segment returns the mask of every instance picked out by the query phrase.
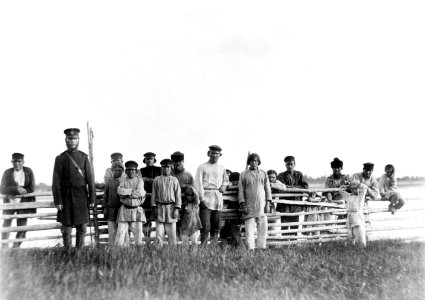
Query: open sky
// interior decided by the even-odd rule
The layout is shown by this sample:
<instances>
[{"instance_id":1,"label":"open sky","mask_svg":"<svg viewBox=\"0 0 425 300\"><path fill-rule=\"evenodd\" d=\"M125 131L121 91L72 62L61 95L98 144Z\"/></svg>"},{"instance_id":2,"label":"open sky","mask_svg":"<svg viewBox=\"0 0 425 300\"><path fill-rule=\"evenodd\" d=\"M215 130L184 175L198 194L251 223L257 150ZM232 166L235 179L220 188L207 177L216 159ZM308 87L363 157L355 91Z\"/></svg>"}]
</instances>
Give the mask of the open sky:
<instances>
[{"instance_id":1,"label":"open sky","mask_svg":"<svg viewBox=\"0 0 425 300\"><path fill-rule=\"evenodd\" d=\"M425 90L425 2L421 1L236 1L94 1L3 1L0 5L0 88L2 141L0 149L0 171L11 167L11 154L18 151L25 154L26 165L34 170L36 181L50 184L55 156L65 150L63 129L76 126L82 130L80 149L88 154L86 124L89 120L94 130L94 160L96 180L101 182L112 152L123 152L125 160L136 160L142 166L142 154L150 150L157 153L159 161L178 149L186 154L186 168L194 174L197 166L207 160L206 152L209 145L218 143L223 149L222 164L233 171L243 171L248 150L261 154L263 169L284 170L283 157L294 154L299 171L314 177L331 173L330 163L335 156L344 161L344 171L349 174L361 171L363 162L375 162L375 176L380 175L387 163L396 165L397 176L425 176L424 110Z\"/></svg>"}]
</instances>

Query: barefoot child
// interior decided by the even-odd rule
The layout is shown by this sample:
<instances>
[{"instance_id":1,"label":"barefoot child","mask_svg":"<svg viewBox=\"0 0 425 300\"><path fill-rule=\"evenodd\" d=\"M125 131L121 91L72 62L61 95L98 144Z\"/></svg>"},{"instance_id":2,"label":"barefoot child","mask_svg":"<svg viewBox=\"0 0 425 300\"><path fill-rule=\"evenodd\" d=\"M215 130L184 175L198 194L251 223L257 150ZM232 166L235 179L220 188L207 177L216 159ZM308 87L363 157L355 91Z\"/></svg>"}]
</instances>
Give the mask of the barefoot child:
<instances>
[{"instance_id":1,"label":"barefoot child","mask_svg":"<svg viewBox=\"0 0 425 300\"><path fill-rule=\"evenodd\" d=\"M405 202L397 190L395 173L395 169L393 165L390 164L385 166L385 173L381 177L378 184L378 188L381 196L381 200L386 201L384 200L390 201L389 207L389 211L393 214L399 209L404 206Z\"/></svg>"},{"instance_id":2,"label":"barefoot child","mask_svg":"<svg viewBox=\"0 0 425 300\"><path fill-rule=\"evenodd\" d=\"M109 245L112 246L114 242L118 224L116 223L118 211L122 204L118 195L117 190L120 183L120 179L122 176L124 170L124 166L121 162L113 162L111 168L112 178L109 178L105 183L105 189L103 197L104 207L104 214L105 218L108 222L108 229Z\"/></svg>"},{"instance_id":3,"label":"barefoot child","mask_svg":"<svg viewBox=\"0 0 425 300\"><path fill-rule=\"evenodd\" d=\"M348 212L347 217L347 222L348 238L354 242L354 243L364 247L366 246L366 240L365 217L363 211L365 203L365 196L366 196L368 187L364 183L354 182L349 184L349 191L351 192L341 191L340 193L343 199L347 204L347 208Z\"/></svg>"},{"instance_id":4,"label":"barefoot child","mask_svg":"<svg viewBox=\"0 0 425 300\"><path fill-rule=\"evenodd\" d=\"M201 222L199 215L199 197L195 189L191 186L188 186L185 191L186 204L181 217L181 235L182 243L189 246L189 240L192 245L197 246L197 243L199 235L199 231L202 227Z\"/></svg>"},{"instance_id":5,"label":"barefoot child","mask_svg":"<svg viewBox=\"0 0 425 300\"><path fill-rule=\"evenodd\" d=\"M138 164L134 161L127 161L125 164L127 178L122 179L118 187L117 192L123 205L119 208L117 219L118 225L116 237L115 241L115 245L120 246L129 246L125 239L125 238L129 228L133 233L136 245L142 245L143 233L143 225L146 221L146 217L143 209L141 206L145 199L145 193L143 179L137 175L137 170Z\"/></svg>"},{"instance_id":6,"label":"barefoot child","mask_svg":"<svg viewBox=\"0 0 425 300\"><path fill-rule=\"evenodd\" d=\"M179 210L181 207L181 189L177 178L171 175L171 169L173 162L169 159L165 159L160 162L161 166L161 175L155 178L153 182L151 204L154 213L154 217L156 224L156 234L159 245L162 246L164 242L165 231L168 235L169 245L177 245L176 234L176 223L179 218Z\"/></svg>"}]
</instances>

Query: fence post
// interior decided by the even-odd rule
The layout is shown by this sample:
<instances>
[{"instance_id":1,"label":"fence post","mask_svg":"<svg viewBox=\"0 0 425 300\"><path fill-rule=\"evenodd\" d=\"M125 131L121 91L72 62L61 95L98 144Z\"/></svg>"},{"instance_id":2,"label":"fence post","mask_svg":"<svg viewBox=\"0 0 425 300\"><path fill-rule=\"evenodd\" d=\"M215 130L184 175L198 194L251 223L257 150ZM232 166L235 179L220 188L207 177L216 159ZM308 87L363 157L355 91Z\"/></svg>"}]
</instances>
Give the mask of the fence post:
<instances>
[{"instance_id":1,"label":"fence post","mask_svg":"<svg viewBox=\"0 0 425 300\"><path fill-rule=\"evenodd\" d=\"M89 157L91 168L93 179L95 181L94 165L93 144L93 140L94 136L93 135L93 131L88 121L87 124L88 145L89 149ZM93 207L93 216L94 234L94 238L95 246L99 246L99 230L97 212L97 200L95 197ZM90 227L90 223L89 221L89 225Z\"/></svg>"}]
</instances>

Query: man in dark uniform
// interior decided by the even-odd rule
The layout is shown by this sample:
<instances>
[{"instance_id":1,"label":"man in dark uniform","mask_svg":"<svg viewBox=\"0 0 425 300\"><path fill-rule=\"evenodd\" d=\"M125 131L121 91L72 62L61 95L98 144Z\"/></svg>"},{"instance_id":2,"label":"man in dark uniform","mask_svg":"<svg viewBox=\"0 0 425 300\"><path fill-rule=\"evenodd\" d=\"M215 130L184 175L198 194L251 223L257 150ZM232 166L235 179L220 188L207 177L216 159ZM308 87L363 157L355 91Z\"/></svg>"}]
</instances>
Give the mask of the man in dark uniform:
<instances>
[{"instance_id":1,"label":"man in dark uniform","mask_svg":"<svg viewBox=\"0 0 425 300\"><path fill-rule=\"evenodd\" d=\"M76 226L76 247L81 248L84 244L84 239L89 219L89 204L94 203L95 199L95 190L94 181L88 156L84 153L78 150L80 130L76 128L71 128L65 130L67 150L56 157L54 168L52 188L55 206L58 210L57 221L62 223L61 230L63 238L64 246L67 250L71 248L71 237L72 227Z\"/></svg>"},{"instance_id":2,"label":"man in dark uniform","mask_svg":"<svg viewBox=\"0 0 425 300\"><path fill-rule=\"evenodd\" d=\"M35 197L13 198L17 195L23 195L34 192L35 182L33 171L29 168L24 166L24 155L20 153L12 153L12 162L13 168L7 169L2 176L0 192L5 195L7 195L4 199L4 203L23 202L35 202ZM23 209L19 210L4 210L3 215L26 214L35 214L37 209ZM17 218L17 226L27 226L27 218ZM5 219L3 223L3 227L10 227L13 219ZM25 230L16 234L16 239L25 238L26 234ZM9 233L2 233L2 240L6 240L9 239ZM22 242L15 242L13 245L14 248L19 248ZM2 248L7 248L9 244L2 244Z\"/></svg>"},{"instance_id":3,"label":"man in dark uniform","mask_svg":"<svg viewBox=\"0 0 425 300\"><path fill-rule=\"evenodd\" d=\"M139 170L143 179L144 185L145 190L148 194L142 206L145 211L146 219L146 223L143 225L144 229L144 236L149 237L151 232L152 224L151 198L153 182L156 177L161 175L161 167L155 166L156 161L156 154L152 152L148 152L144 154L143 164L144 162L147 166Z\"/></svg>"}]
</instances>

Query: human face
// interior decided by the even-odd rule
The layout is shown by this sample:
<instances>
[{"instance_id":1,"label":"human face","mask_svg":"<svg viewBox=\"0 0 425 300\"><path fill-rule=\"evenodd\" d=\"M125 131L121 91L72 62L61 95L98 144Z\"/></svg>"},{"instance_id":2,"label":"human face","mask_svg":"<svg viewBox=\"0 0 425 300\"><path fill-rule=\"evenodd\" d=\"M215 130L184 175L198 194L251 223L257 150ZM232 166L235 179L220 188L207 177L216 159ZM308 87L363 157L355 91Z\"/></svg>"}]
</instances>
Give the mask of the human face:
<instances>
[{"instance_id":1,"label":"human face","mask_svg":"<svg viewBox=\"0 0 425 300\"><path fill-rule=\"evenodd\" d=\"M217 163L221 155L221 152L217 150L210 150L209 153L209 162L212 163Z\"/></svg>"},{"instance_id":2,"label":"human face","mask_svg":"<svg viewBox=\"0 0 425 300\"><path fill-rule=\"evenodd\" d=\"M182 172L184 169L184 161L180 161L178 162L174 162L174 170L180 172Z\"/></svg>"},{"instance_id":3,"label":"human face","mask_svg":"<svg viewBox=\"0 0 425 300\"><path fill-rule=\"evenodd\" d=\"M113 171L114 178L118 178L122 176L123 170L120 168L114 168Z\"/></svg>"},{"instance_id":4,"label":"human face","mask_svg":"<svg viewBox=\"0 0 425 300\"><path fill-rule=\"evenodd\" d=\"M249 165L251 170L259 169L258 168L259 162L257 157L255 157L249 161Z\"/></svg>"},{"instance_id":5,"label":"human face","mask_svg":"<svg viewBox=\"0 0 425 300\"><path fill-rule=\"evenodd\" d=\"M276 174L272 173L268 175L269 181L272 183L276 183L276 179L277 180Z\"/></svg>"},{"instance_id":6,"label":"human face","mask_svg":"<svg viewBox=\"0 0 425 300\"><path fill-rule=\"evenodd\" d=\"M285 166L288 172L289 170L290 172L294 171L296 163L295 165L295 161L289 161L285 163Z\"/></svg>"},{"instance_id":7,"label":"human face","mask_svg":"<svg viewBox=\"0 0 425 300\"><path fill-rule=\"evenodd\" d=\"M373 170L369 170L363 169L363 177L367 179L369 179L371 176L373 172Z\"/></svg>"},{"instance_id":8,"label":"human face","mask_svg":"<svg viewBox=\"0 0 425 300\"><path fill-rule=\"evenodd\" d=\"M148 157L147 158L146 156L145 161L146 166L153 166L155 161L155 158L152 156Z\"/></svg>"},{"instance_id":9,"label":"human face","mask_svg":"<svg viewBox=\"0 0 425 300\"><path fill-rule=\"evenodd\" d=\"M187 202L192 202L190 203L194 202L194 194L191 192L187 193L186 192L186 196Z\"/></svg>"},{"instance_id":10,"label":"human face","mask_svg":"<svg viewBox=\"0 0 425 300\"><path fill-rule=\"evenodd\" d=\"M79 142L79 137L75 135L70 135L72 136L67 136L65 140L66 141L66 145L69 151L70 150L76 150L78 148Z\"/></svg>"},{"instance_id":11,"label":"human face","mask_svg":"<svg viewBox=\"0 0 425 300\"><path fill-rule=\"evenodd\" d=\"M137 173L137 168L133 166L131 166L127 168L126 171L127 177L131 179L135 177Z\"/></svg>"},{"instance_id":12,"label":"human face","mask_svg":"<svg viewBox=\"0 0 425 300\"><path fill-rule=\"evenodd\" d=\"M15 171L19 171L23 169L24 161L23 159L14 159L13 161L12 159L12 164Z\"/></svg>"},{"instance_id":13,"label":"human face","mask_svg":"<svg viewBox=\"0 0 425 300\"><path fill-rule=\"evenodd\" d=\"M340 177L341 175L342 168L338 167L340 168L332 168L334 177Z\"/></svg>"},{"instance_id":14,"label":"human face","mask_svg":"<svg viewBox=\"0 0 425 300\"><path fill-rule=\"evenodd\" d=\"M386 176L388 177L392 177L394 173L394 172L393 168L389 168L385 169Z\"/></svg>"},{"instance_id":15,"label":"human face","mask_svg":"<svg viewBox=\"0 0 425 300\"><path fill-rule=\"evenodd\" d=\"M170 176L171 172L171 165L162 165L161 168L162 175L166 176Z\"/></svg>"}]
</instances>

